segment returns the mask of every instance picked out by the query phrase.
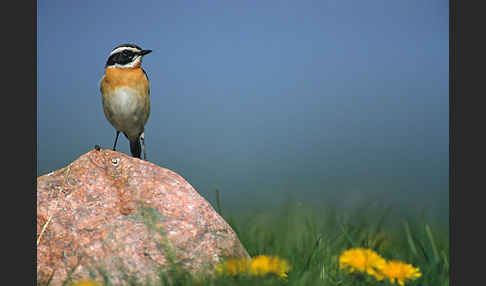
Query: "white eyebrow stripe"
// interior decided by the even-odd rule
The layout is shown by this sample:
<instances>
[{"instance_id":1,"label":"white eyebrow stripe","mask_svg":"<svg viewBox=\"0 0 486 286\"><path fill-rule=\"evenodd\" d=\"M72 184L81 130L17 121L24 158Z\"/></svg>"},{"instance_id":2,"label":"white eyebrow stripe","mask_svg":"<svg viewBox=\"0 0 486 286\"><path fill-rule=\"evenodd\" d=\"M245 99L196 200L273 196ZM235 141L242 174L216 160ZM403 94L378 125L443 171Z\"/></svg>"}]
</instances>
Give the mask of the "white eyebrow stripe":
<instances>
[{"instance_id":1,"label":"white eyebrow stripe","mask_svg":"<svg viewBox=\"0 0 486 286\"><path fill-rule=\"evenodd\" d=\"M117 48L111 52L109 56L110 56L116 53L120 52L124 50L129 50L135 52L140 52L140 50L132 47L120 47L118 48Z\"/></svg>"}]
</instances>

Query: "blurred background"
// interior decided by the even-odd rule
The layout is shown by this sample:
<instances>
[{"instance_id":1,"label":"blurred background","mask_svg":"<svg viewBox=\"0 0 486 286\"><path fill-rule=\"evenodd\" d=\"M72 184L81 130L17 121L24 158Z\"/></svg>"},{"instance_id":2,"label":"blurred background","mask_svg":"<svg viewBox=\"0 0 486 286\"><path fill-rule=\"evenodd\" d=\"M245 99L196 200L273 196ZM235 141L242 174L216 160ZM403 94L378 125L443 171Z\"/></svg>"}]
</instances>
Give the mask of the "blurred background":
<instances>
[{"instance_id":1,"label":"blurred background","mask_svg":"<svg viewBox=\"0 0 486 286\"><path fill-rule=\"evenodd\" d=\"M134 43L154 52L144 58L143 66L151 81L151 113L145 132L148 160L180 174L214 205L216 188L220 191L223 210L229 212L247 211L276 207L291 200L307 204L345 208L368 205L392 209L394 214L423 213L448 223L449 105L449 2L444 0L418 1L332 1L127 1L38 1L37 74L37 159L37 174L42 175L65 166L97 145L111 149L116 132L103 115L99 85L109 53L117 44ZM122 135L116 149L130 155L128 142Z\"/></svg>"}]
</instances>

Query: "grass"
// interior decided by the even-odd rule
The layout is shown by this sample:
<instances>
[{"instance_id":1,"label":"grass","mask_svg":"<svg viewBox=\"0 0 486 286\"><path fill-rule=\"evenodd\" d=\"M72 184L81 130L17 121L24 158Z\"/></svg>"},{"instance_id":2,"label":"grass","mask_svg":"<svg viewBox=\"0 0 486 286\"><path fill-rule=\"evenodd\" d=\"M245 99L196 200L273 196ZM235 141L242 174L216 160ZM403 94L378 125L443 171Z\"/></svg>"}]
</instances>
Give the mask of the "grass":
<instances>
[{"instance_id":1,"label":"grass","mask_svg":"<svg viewBox=\"0 0 486 286\"><path fill-rule=\"evenodd\" d=\"M343 251L355 247L362 247L372 249L388 260L399 260L419 268L423 276L413 281L407 281L404 285L443 286L449 285L449 237L447 227L439 225L420 216L404 218L391 217L388 210L358 209L354 211L342 211L331 208L319 208L290 203L276 211L272 210L244 215L222 215L233 228L250 255L254 257L258 255L272 255L287 260L291 267L286 280L270 275L266 277L242 275L234 277L218 276L214 278L202 277L192 277L182 269L173 267L160 271L161 285L312 285L399 285L384 281L377 282L374 278L365 275L349 274L339 268L338 258ZM138 285L134 282L127 281L127 285ZM221 206L218 202L217 209L221 213ZM110 285L110 281L105 281L105 285Z\"/></svg>"},{"instance_id":2,"label":"grass","mask_svg":"<svg viewBox=\"0 0 486 286\"><path fill-rule=\"evenodd\" d=\"M417 217L399 221L386 221L389 217L387 212L382 213L370 210L361 210L345 216L332 209L324 210L288 205L277 216L261 213L244 219L231 217L227 219L252 257L261 254L275 255L287 259L292 267L285 285L388 285L390 282L378 282L365 276L350 275L339 269L338 257L344 250L356 247L362 247L372 249L388 260L399 260L420 268L422 276L415 281L411 281L406 285L449 285L449 238L447 228L426 222ZM255 278L248 283L230 279L225 280L226 285L282 285L281 281L267 282L263 283Z\"/></svg>"}]
</instances>

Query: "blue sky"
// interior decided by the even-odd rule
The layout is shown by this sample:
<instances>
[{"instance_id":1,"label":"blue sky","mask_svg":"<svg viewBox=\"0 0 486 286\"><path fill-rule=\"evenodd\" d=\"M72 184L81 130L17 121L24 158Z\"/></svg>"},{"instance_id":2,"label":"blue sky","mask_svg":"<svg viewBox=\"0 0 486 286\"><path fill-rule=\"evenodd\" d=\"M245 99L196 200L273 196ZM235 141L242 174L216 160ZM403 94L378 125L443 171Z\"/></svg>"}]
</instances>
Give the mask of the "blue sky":
<instances>
[{"instance_id":1,"label":"blue sky","mask_svg":"<svg viewBox=\"0 0 486 286\"><path fill-rule=\"evenodd\" d=\"M116 132L103 115L99 84L109 52L118 44L130 42L154 51L145 57L143 65L150 79L152 110L145 132L149 160L181 174L207 199L214 199L214 188L219 188L226 206L278 202L291 195L299 200L318 201L336 200L345 204L354 201L371 201L397 205L448 210L448 133L449 1L338 1L92 1L38 1L37 78L38 84L37 162L38 176L63 167L98 144L110 149ZM121 136L117 150L129 154L128 140Z\"/></svg>"}]
</instances>

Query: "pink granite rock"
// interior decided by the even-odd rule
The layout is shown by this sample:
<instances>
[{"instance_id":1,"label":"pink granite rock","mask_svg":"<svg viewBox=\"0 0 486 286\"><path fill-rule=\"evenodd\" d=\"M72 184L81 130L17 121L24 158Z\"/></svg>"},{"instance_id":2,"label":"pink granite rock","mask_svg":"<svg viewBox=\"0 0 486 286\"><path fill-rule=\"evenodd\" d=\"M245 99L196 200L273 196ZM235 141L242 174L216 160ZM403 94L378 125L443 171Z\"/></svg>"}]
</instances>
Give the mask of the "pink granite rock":
<instances>
[{"instance_id":1,"label":"pink granite rock","mask_svg":"<svg viewBox=\"0 0 486 286\"><path fill-rule=\"evenodd\" d=\"M93 275L102 282L102 273L106 274L114 285L123 283L127 275L137 277L141 282L150 281L157 282L159 270L168 268L170 261L181 266L194 274L205 273L216 263L227 257L249 257L232 228L224 221L206 200L197 193L193 187L180 176L174 172L151 163L114 151L101 149L88 152L64 168L37 178L37 282L51 281L49 285L60 285L70 275L75 282Z\"/></svg>"}]
</instances>

